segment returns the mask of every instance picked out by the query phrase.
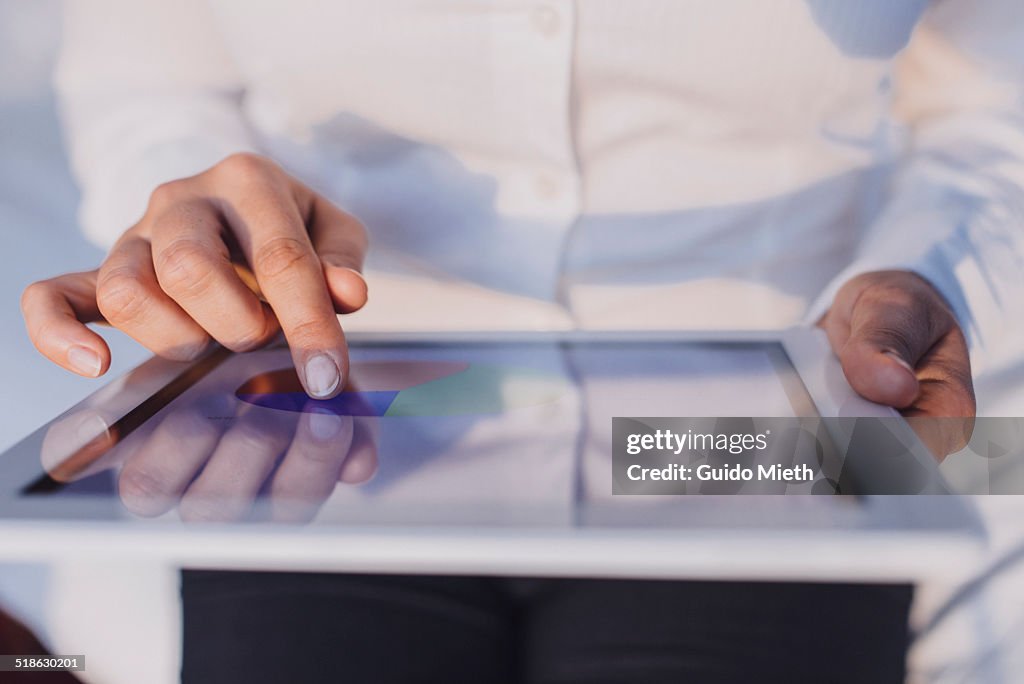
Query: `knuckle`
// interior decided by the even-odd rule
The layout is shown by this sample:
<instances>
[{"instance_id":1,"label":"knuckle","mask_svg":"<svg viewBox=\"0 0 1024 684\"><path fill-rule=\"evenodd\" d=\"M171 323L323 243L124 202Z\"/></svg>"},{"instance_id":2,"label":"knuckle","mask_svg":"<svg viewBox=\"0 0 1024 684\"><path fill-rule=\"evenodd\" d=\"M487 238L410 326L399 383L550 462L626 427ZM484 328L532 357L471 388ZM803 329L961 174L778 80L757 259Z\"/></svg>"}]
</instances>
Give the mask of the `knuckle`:
<instances>
[{"instance_id":1,"label":"knuckle","mask_svg":"<svg viewBox=\"0 0 1024 684\"><path fill-rule=\"evenodd\" d=\"M160 284L170 295L194 295L204 293L210 284L214 269L210 263L205 246L193 239L180 239L169 245L158 254L155 266Z\"/></svg>"},{"instance_id":2,"label":"knuckle","mask_svg":"<svg viewBox=\"0 0 1024 684\"><path fill-rule=\"evenodd\" d=\"M303 265L308 264L313 254L312 249L306 244L295 237L275 237L257 249L254 255L254 267L259 275L270 278L274 278Z\"/></svg>"},{"instance_id":3,"label":"knuckle","mask_svg":"<svg viewBox=\"0 0 1024 684\"><path fill-rule=\"evenodd\" d=\"M111 322L118 322L129 321L141 315L147 305L148 297L145 287L139 279L135 271L128 268L117 268L103 275L97 283L96 297L98 307L103 315Z\"/></svg>"},{"instance_id":4,"label":"knuckle","mask_svg":"<svg viewBox=\"0 0 1024 684\"><path fill-rule=\"evenodd\" d=\"M263 307L257 307L254 312L244 307L240 307L234 312L233 325L230 331L225 331L217 336L218 342L232 351L237 352L251 351L265 345L272 340L277 331L276 324L276 319L265 314Z\"/></svg>"},{"instance_id":5,"label":"knuckle","mask_svg":"<svg viewBox=\"0 0 1024 684\"><path fill-rule=\"evenodd\" d=\"M270 340L266 330L257 326L251 326L246 329L237 332L229 338L219 340L225 347L234 352L245 352L254 350L264 345Z\"/></svg>"},{"instance_id":6,"label":"knuckle","mask_svg":"<svg viewBox=\"0 0 1024 684\"><path fill-rule=\"evenodd\" d=\"M217 174L236 179L244 180L261 176L267 173L272 167L272 163L266 158L250 152L239 152L230 155L219 162L214 168Z\"/></svg>"},{"instance_id":7,"label":"knuckle","mask_svg":"<svg viewBox=\"0 0 1024 684\"><path fill-rule=\"evenodd\" d=\"M155 188L150 195L149 206L150 209L159 209L167 207L173 204L182 197L187 184L184 179L178 179L162 183Z\"/></svg>"},{"instance_id":8,"label":"knuckle","mask_svg":"<svg viewBox=\"0 0 1024 684\"><path fill-rule=\"evenodd\" d=\"M30 284L23 291L20 302L21 308L23 312L32 305L33 301L43 299L52 293L53 286L51 281L37 281Z\"/></svg>"}]
</instances>

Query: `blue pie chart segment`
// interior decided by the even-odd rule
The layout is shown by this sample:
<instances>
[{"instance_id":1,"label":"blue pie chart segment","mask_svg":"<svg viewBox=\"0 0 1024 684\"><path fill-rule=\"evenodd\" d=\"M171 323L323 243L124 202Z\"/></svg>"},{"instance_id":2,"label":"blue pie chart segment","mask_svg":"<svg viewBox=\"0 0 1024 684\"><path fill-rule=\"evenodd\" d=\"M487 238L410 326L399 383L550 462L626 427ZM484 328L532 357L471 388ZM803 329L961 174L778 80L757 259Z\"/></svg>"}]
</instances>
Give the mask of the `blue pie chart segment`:
<instances>
[{"instance_id":1,"label":"blue pie chart segment","mask_svg":"<svg viewBox=\"0 0 1024 684\"><path fill-rule=\"evenodd\" d=\"M267 408L296 412L313 411L355 416L436 416L499 413L524 407L545 404L558 400L569 389L569 383L558 375L530 369L494 365L438 361L377 361L352 364L349 383L341 394L329 400L314 400L306 396L293 367L260 374L249 379L236 390L236 397L247 403Z\"/></svg>"},{"instance_id":2,"label":"blue pie chart segment","mask_svg":"<svg viewBox=\"0 0 1024 684\"><path fill-rule=\"evenodd\" d=\"M236 392L237 397L247 403L268 408L298 412L315 410L320 411L326 410L339 415L362 416L383 416L400 392L390 391L345 392L329 400L313 400L303 391L297 392L247 393Z\"/></svg>"}]
</instances>

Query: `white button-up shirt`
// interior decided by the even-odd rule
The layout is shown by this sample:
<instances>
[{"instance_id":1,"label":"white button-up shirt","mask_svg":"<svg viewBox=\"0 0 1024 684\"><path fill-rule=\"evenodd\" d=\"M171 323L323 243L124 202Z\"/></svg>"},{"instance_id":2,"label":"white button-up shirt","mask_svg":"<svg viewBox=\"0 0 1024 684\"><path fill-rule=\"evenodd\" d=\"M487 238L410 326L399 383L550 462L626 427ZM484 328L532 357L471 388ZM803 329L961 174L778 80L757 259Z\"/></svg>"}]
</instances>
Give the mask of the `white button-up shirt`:
<instances>
[{"instance_id":1,"label":"white button-up shirt","mask_svg":"<svg viewBox=\"0 0 1024 684\"><path fill-rule=\"evenodd\" d=\"M74 166L84 191L82 221L89 234L107 244L140 217L155 184L201 171L233 151L254 150L268 155L367 224L371 237L371 304L349 324L370 327L778 327L817 317L845 278L879 268L910 268L930 279L950 301L975 350L997 351L1013 342L1024 299L1024 4L1017 0L388 0L258 2L251 0L70 0L58 77Z\"/></svg>"}]
</instances>

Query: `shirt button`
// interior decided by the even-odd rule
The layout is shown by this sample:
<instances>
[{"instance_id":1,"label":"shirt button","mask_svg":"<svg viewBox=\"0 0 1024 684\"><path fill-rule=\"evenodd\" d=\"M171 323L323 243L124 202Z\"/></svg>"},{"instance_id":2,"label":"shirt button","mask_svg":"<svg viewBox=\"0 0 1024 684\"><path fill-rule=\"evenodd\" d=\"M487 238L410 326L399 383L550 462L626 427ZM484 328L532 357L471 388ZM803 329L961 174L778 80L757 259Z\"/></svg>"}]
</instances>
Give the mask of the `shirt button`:
<instances>
[{"instance_id":1,"label":"shirt button","mask_svg":"<svg viewBox=\"0 0 1024 684\"><path fill-rule=\"evenodd\" d=\"M547 5L541 5L533 9L531 18L534 28L543 35L547 36L551 36L558 32L560 28L561 22L559 14L555 8Z\"/></svg>"}]
</instances>

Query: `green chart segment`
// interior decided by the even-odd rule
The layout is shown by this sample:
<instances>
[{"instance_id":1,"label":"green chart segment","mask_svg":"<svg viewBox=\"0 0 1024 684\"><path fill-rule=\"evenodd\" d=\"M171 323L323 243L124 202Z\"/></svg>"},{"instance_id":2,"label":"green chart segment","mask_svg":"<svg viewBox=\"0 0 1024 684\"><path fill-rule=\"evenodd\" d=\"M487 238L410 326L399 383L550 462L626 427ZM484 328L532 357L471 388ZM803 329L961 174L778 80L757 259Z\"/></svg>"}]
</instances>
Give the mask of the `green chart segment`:
<instances>
[{"instance_id":1,"label":"green chart segment","mask_svg":"<svg viewBox=\"0 0 1024 684\"><path fill-rule=\"evenodd\" d=\"M502 413L512 410L555 402L571 387L566 379L556 374L532 369L491 364L427 361L375 361L353 363L350 372L351 381L339 396L326 400L312 400L304 393L294 369L283 369L254 376L240 386L235 394L242 401L267 408L290 411L328 411L341 415L396 417L405 416L442 416Z\"/></svg>"}]
</instances>

